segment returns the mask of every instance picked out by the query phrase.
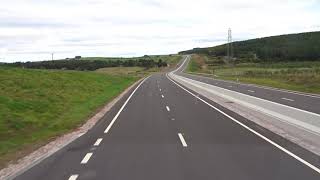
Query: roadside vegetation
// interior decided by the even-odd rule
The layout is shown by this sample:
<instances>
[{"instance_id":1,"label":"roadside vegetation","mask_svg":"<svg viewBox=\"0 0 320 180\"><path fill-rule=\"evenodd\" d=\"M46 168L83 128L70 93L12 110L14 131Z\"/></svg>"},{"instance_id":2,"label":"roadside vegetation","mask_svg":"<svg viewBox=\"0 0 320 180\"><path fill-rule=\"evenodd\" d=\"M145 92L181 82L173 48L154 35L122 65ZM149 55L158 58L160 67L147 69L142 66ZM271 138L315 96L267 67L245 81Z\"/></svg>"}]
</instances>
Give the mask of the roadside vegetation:
<instances>
[{"instance_id":1,"label":"roadside vegetation","mask_svg":"<svg viewBox=\"0 0 320 180\"><path fill-rule=\"evenodd\" d=\"M138 77L126 75L108 75L95 72L64 71L58 70L41 70L27 69L4 67L0 67L0 164L0 168L10 161L19 158L46 143L52 139L77 127L84 123L89 116L93 115L96 110L115 97L131 84L138 80Z\"/></svg>"},{"instance_id":2,"label":"roadside vegetation","mask_svg":"<svg viewBox=\"0 0 320 180\"><path fill-rule=\"evenodd\" d=\"M205 75L220 79L237 81L237 80L241 82L267 86L297 91L312 93L320 93L320 61L301 61L263 62L255 63L245 62L241 62L234 64L229 64L223 60L223 58L212 57L204 55L193 55L191 61L188 66L187 71L193 73L202 73Z\"/></svg>"},{"instance_id":3,"label":"roadside vegetation","mask_svg":"<svg viewBox=\"0 0 320 180\"><path fill-rule=\"evenodd\" d=\"M102 68L111 67L140 67L147 68L162 67L166 67L171 64L175 62L180 56L172 55L156 55L150 56L146 55L142 57L128 58L120 58L98 57L86 57L82 58L78 55L77 58L69 58L61 60L48 61L28 62L18 62L5 64L5 66L13 67L17 67L37 69L52 69L69 70L92 71Z\"/></svg>"},{"instance_id":4,"label":"roadside vegetation","mask_svg":"<svg viewBox=\"0 0 320 180\"><path fill-rule=\"evenodd\" d=\"M157 72L163 71L168 68L158 67L149 68L135 67L107 67L109 68L105 68L97 69L96 72L108 75L115 76L125 76L136 77L140 78L145 77L154 73L159 73Z\"/></svg>"}]
</instances>

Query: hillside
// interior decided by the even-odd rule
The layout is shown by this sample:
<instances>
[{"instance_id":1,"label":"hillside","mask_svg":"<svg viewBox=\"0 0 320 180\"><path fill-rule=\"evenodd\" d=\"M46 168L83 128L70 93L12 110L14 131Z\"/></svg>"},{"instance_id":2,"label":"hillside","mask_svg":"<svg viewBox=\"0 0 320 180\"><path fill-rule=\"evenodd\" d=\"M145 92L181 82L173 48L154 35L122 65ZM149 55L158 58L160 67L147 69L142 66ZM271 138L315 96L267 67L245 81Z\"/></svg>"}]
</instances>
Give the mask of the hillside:
<instances>
[{"instance_id":1,"label":"hillside","mask_svg":"<svg viewBox=\"0 0 320 180\"><path fill-rule=\"evenodd\" d=\"M40 70L13 68L0 67L0 163L0 168L10 160L18 158L38 147L56 136L71 130L81 124L101 106L119 94L126 88L139 78L131 76L108 75L94 72L63 71L59 70Z\"/></svg>"},{"instance_id":2,"label":"hillside","mask_svg":"<svg viewBox=\"0 0 320 180\"><path fill-rule=\"evenodd\" d=\"M320 60L320 32L307 32L305 33L293 34L276 36L254 39L244 41L234 42L233 45L234 53L234 57L243 61L288 61L305 60L309 61ZM195 48L190 50L179 52L179 54L203 54L211 56L226 56L226 44L217 46L205 48Z\"/></svg>"}]
</instances>

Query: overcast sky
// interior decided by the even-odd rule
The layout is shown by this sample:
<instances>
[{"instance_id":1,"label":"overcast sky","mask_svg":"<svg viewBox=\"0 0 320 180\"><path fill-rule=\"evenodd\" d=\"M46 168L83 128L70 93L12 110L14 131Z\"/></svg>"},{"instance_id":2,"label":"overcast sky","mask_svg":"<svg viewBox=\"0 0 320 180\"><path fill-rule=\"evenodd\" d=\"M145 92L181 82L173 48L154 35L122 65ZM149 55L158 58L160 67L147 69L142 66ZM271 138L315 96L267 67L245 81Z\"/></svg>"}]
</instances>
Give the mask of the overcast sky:
<instances>
[{"instance_id":1,"label":"overcast sky","mask_svg":"<svg viewBox=\"0 0 320 180\"><path fill-rule=\"evenodd\" d=\"M212 46L226 42L228 26L232 28L234 41L266 36L320 30L320 0L1 0L0 13L0 61L10 62L17 61L31 61L51 59L50 53L54 51L56 59L70 57L77 55L86 56L121 56L128 57L149 54L163 54L172 53L196 47Z\"/></svg>"}]
</instances>

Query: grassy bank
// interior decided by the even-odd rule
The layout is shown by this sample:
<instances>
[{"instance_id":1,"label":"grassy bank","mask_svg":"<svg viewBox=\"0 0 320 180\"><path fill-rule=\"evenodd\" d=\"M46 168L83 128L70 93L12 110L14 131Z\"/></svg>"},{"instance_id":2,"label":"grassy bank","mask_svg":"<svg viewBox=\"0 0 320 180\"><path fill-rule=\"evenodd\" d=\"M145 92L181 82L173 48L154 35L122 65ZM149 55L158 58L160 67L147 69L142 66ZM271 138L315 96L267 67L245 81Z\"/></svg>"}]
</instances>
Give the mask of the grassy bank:
<instances>
[{"instance_id":1,"label":"grassy bank","mask_svg":"<svg viewBox=\"0 0 320 180\"><path fill-rule=\"evenodd\" d=\"M148 69L140 67L107 67L109 68L105 68L97 69L96 72L108 75L115 76L127 76L140 78L145 77L154 73L160 72L161 71L165 69L166 68L160 68L156 67L152 68L148 68Z\"/></svg>"},{"instance_id":2,"label":"grassy bank","mask_svg":"<svg viewBox=\"0 0 320 180\"><path fill-rule=\"evenodd\" d=\"M234 65L228 65L215 58L210 58L206 56L201 55L194 55L191 62L188 66L189 72L203 73L212 74L212 72L221 79L230 80L237 80L237 79L241 82L267 86L297 91L313 93L320 93L320 62L312 61L279 62L259 63L241 63ZM205 65L200 65L202 64L198 62L204 62Z\"/></svg>"},{"instance_id":3,"label":"grassy bank","mask_svg":"<svg viewBox=\"0 0 320 180\"><path fill-rule=\"evenodd\" d=\"M96 72L108 75L117 76L125 76L144 77L154 73L167 71L171 68L174 68L179 61L181 60L181 56L177 55L155 55L149 57L155 61L159 61L160 59L164 61L168 64L168 67L155 67L149 68L139 67L133 66L135 67L109 67L97 69ZM126 58L129 59L131 58Z\"/></svg>"},{"instance_id":4,"label":"grassy bank","mask_svg":"<svg viewBox=\"0 0 320 180\"><path fill-rule=\"evenodd\" d=\"M9 160L16 159L49 141L51 139L59 135L69 131L80 125L101 106L122 92L127 87L138 79L138 77L122 76L114 76L91 72L61 71L36 70L0 67L0 164L0 168L4 166Z\"/></svg>"}]
</instances>

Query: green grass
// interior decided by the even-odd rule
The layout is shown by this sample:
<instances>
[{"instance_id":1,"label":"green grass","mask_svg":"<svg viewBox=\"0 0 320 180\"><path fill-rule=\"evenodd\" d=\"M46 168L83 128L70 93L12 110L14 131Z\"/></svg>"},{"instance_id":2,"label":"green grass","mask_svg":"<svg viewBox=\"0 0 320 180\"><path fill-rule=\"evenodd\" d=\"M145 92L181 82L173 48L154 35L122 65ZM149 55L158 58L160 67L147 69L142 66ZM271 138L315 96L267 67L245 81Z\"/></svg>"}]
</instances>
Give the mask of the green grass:
<instances>
[{"instance_id":1,"label":"green grass","mask_svg":"<svg viewBox=\"0 0 320 180\"><path fill-rule=\"evenodd\" d=\"M101 106L122 92L127 87L139 78L122 75L123 76L114 76L91 72L35 70L0 67L0 165L2 168L9 160L16 159L22 156L25 150L34 148L49 141L50 139L69 131L80 125Z\"/></svg>"},{"instance_id":2,"label":"green grass","mask_svg":"<svg viewBox=\"0 0 320 180\"><path fill-rule=\"evenodd\" d=\"M137 77L144 76L145 74L145 69L142 67L109 67L105 68L101 68L95 71L97 72L105 74L115 76L113 75L130 76L139 76Z\"/></svg>"},{"instance_id":3,"label":"green grass","mask_svg":"<svg viewBox=\"0 0 320 180\"><path fill-rule=\"evenodd\" d=\"M164 68L158 68L156 67L147 69L142 67L108 67L106 68L101 68L96 70L96 72L108 75L115 76L128 76L140 78L147 76L153 73L156 73L162 70Z\"/></svg>"},{"instance_id":4,"label":"green grass","mask_svg":"<svg viewBox=\"0 0 320 180\"><path fill-rule=\"evenodd\" d=\"M197 62L193 57L191 62L188 66L188 72L204 73L211 74L212 72L212 68L214 69L214 73L218 78L226 80L231 80L236 81L237 79L241 82L267 86L284 89L304 92L313 93L320 93L320 62L312 61L281 62L265 63L240 63L233 66L228 65L224 64L218 64L212 63L216 61L214 58L205 58L207 59L206 63L212 64L215 66L200 66L196 64Z\"/></svg>"},{"instance_id":5,"label":"green grass","mask_svg":"<svg viewBox=\"0 0 320 180\"><path fill-rule=\"evenodd\" d=\"M189 72L197 72L201 73L201 65L196 62L197 61L191 60L188 65L187 70Z\"/></svg>"}]
</instances>

